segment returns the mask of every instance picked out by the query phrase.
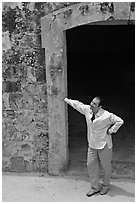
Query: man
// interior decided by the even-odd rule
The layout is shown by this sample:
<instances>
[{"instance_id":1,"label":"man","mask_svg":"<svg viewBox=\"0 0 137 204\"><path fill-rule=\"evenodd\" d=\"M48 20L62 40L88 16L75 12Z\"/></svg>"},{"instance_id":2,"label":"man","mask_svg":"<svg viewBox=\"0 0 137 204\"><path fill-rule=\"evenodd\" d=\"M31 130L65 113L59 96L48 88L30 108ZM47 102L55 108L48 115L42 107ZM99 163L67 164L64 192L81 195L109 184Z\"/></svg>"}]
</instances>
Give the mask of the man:
<instances>
[{"instance_id":1,"label":"man","mask_svg":"<svg viewBox=\"0 0 137 204\"><path fill-rule=\"evenodd\" d=\"M116 133L117 131L123 123L123 120L119 117L114 114L107 111L102 108L102 104L101 103L102 101L100 97L97 96L91 101L90 105L86 105L76 100L73 100L66 98L63 100L81 113L85 115L87 124L87 130L88 128L87 135L88 142L89 148L88 146L87 162L87 166L91 187L90 191L86 194L89 197L99 192L100 192L101 195L104 195L109 191L111 174L112 149L112 139L111 135L112 133ZM103 168L104 172L103 182L102 186L99 182L99 165L100 163Z\"/></svg>"}]
</instances>

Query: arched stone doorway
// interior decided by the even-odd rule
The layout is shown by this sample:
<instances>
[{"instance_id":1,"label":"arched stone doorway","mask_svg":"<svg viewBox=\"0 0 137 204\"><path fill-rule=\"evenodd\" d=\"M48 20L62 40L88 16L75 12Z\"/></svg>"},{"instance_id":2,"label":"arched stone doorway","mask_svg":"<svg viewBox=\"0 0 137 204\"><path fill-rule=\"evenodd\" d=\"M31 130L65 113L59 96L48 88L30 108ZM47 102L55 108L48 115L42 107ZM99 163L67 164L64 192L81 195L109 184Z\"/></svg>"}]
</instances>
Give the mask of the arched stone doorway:
<instances>
[{"instance_id":1,"label":"arched stone doorway","mask_svg":"<svg viewBox=\"0 0 137 204\"><path fill-rule=\"evenodd\" d=\"M50 174L57 175L66 168L69 160L68 141L68 136L67 107L63 100L67 95L67 68L66 45L66 37L65 30L81 25L96 23L101 24L99 23L108 22L108 24L116 24L121 23L126 24L130 22L135 20L134 10L131 6L131 2L99 3L95 3L79 3L74 5L54 12L46 16L41 19L42 35L42 45L45 50L46 77L47 83L48 110L49 112L49 148L48 167L48 171Z\"/></svg>"}]
</instances>

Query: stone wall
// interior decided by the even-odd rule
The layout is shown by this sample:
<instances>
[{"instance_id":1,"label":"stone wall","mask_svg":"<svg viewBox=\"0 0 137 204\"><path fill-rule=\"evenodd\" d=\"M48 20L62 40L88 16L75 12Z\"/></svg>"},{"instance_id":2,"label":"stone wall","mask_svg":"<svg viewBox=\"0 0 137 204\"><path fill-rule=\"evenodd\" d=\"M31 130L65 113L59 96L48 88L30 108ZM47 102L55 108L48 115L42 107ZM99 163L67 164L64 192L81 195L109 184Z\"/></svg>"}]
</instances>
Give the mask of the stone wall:
<instances>
[{"instance_id":1,"label":"stone wall","mask_svg":"<svg viewBox=\"0 0 137 204\"><path fill-rule=\"evenodd\" d=\"M2 62L2 92L3 96L2 113L2 131L3 171L13 171L17 172L34 171L47 171L49 141L48 136L48 126L47 119L48 113L47 106L46 81L45 58L44 50L41 45L41 32L40 21L41 17L53 11L75 3L51 3L33 2L29 3L13 2L3 2L2 17L2 47L3 51Z\"/></svg>"},{"instance_id":2,"label":"stone wall","mask_svg":"<svg viewBox=\"0 0 137 204\"><path fill-rule=\"evenodd\" d=\"M49 148L48 119L47 96L45 48L50 49L47 47L42 48L41 35L41 18L48 14L60 9L75 4L79 4L76 2L67 3L59 2L30 2L23 3L21 2L3 2L2 7L2 47L3 51L2 56L2 98L3 102L2 107L2 131L3 171L13 171L17 172L34 171L40 171L45 172L48 168L48 152ZM100 15L105 15L106 12L113 13L113 3L102 3L99 3ZM67 20L71 14L69 8L64 15L67 22L71 24L71 21ZM81 16L86 16L87 11L87 7L81 7ZM131 3L131 15L134 11L135 7L134 3ZM81 24L81 19L78 19L79 23L77 25ZM56 90L51 90L55 92L56 94Z\"/></svg>"}]
</instances>

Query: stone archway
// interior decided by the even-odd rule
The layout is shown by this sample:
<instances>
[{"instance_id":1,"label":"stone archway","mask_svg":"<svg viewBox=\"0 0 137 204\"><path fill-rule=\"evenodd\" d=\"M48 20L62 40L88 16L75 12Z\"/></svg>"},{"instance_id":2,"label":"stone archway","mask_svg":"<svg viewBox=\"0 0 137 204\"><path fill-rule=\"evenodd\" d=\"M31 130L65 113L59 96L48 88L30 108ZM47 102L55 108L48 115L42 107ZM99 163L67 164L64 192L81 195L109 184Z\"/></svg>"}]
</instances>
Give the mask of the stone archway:
<instances>
[{"instance_id":1,"label":"stone archway","mask_svg":"<svg viewBox=\"0 0 137 204\"><path fill-rule=\"evenodd\" d=\"M134 10L131 6L131 2L99 3L92 3L94 2L86 3L82 2L69 7L64 8L54 12L46 16L41 19L42 35L42 45L45 50L46 77L47 83L48 110L49 112L49 146L48 169L48 173L55 175L59 175L61 171L67 168L69 158L68 147L68 140L67 107L65 104L63 99L67 96L67 68L66 45L66 41L65 30L81 25L87 24L91 24L97 22L102 22L107 21L110 25L111 23L116 24L121 20L126 24L130 21L135 20L135 14Z\"/></svg>"}]
</instances>

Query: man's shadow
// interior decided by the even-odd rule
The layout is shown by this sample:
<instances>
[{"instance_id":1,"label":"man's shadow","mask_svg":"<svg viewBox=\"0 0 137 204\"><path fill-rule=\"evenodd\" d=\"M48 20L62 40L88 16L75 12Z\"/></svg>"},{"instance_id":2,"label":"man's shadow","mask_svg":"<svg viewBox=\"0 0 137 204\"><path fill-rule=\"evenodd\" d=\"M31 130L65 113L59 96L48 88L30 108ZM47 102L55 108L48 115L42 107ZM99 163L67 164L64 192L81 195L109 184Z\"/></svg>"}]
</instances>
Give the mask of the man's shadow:
<instances>
[{"instance_id":1,"label":"man's shadow","mask_svg":"<svg viewBox=\"0 0 137 204\"><path fill-rule=\"evenodd\" d=\"M120 195L128 197L135 197L135 193L132 193L127 191L122 188L119 187L112 184L110 185L110 189L107 195L108 195L112 197Z\"/></svg>"},{"instance_id":2,"label":"man's shadow","mask_svg":"<svg viewBox=\"0 0 137 204\"><path fill-rule=\"evenodd\" d=\"M127 190L129 189L126 190L113 184L110 184L110 188L108 193L105 195L112 197L119 196L134 197L135 197L135 193L132 193ZM89 179L87 175L87 177L83 176L82 180L87 181L85 182L89 182ZM99 195L94 195L97 196ZM130 187L129 188L130 190Z\"/></svg>"}]
</instances>

